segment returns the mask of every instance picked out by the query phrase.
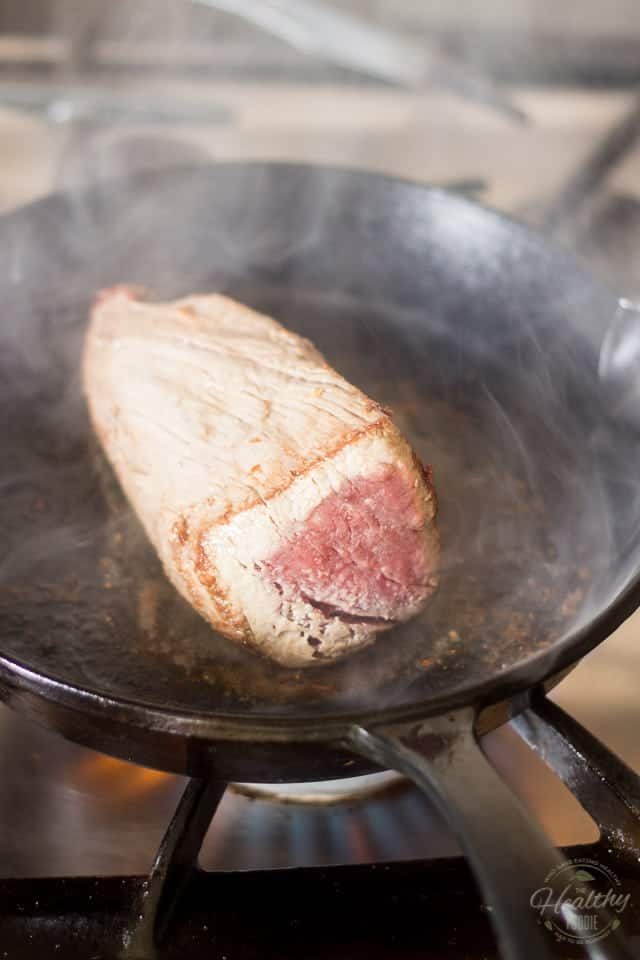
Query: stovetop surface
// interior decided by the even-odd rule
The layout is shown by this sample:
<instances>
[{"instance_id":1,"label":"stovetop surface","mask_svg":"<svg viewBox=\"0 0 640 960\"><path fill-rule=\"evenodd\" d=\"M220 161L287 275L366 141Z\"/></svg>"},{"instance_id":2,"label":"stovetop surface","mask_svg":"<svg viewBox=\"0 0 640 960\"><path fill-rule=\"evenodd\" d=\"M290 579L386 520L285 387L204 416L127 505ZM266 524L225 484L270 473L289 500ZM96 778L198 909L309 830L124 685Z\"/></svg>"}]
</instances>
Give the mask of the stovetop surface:
<instances>
[{"instance_id":1,"label":"stovetop surface","mask_svg":"<svg viewBox=\"0 0 640 960\"><path fill-rule=\"evenodd\" d=\"M95 125L59 122L65 111L49 116L3 104L0 84L0 210L6 210L56 189L141 166L253 157L325 162L374 169L431 183L466 185L482 201L534 222L604 131L627 109L635 94L619 89L514 86L509 92L532 120L521 128L484 109L433 91L420 95L378 86L353 85L327 76L320 82L255 83L171 78L170 93L176 100L198 106L195 122L122 120ZM185 783L181 778L135 767L68 743L0 706L0 878L145 875ZM248 790L229 789L204 844L202 866L218 870L393 862L458 855L458 845L424 797L408 785L397 782L362 799L351 798L336 804L308 805L258 799ZM640 616L636 615L569 675L552 696L623 757L632 768L640 770L638 677L640 673ZM636 145L606 178L586 219L572 231L568 241L626 297L640 296L640 149ZM594 841L596 828L568 792L508 727L488 736L486 746L495 763L559 846ZM134 80L151 97L165 98L170 85L157 75ZM201 118L210 107L211 121Z\"/></svg>"}]
</instances>

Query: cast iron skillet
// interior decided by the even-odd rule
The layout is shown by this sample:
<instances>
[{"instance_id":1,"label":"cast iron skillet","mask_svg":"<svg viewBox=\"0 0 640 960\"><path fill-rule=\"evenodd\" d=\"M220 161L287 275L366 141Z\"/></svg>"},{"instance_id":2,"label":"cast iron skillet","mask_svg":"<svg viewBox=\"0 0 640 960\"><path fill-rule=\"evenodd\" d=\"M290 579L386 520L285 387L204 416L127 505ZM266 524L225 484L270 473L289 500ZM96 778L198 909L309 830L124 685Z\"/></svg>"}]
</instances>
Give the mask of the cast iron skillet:
<instances>
[{"instance_id":1,"label":"cast iron skillet","mask_svg":"<svg viewBox=\"0 0 640 960\"><path fill-rule=\"evenodd\" d=\"M512 957L540 957L546 944L526 903L556 855L497 778L475 745L476 717L484 709L485 725L505 716L519 690L550 682L619 625L640 601L639 428L619 334L633 312L574 261L527 229L453 194L359 172L274 164L224 164L208 169L172 171L104 184L76 197L53 196L8 216L0 222L0 279L4 312L0 329L0 511L4 549L0 564L0 695L9 703L82 743L155 767L223 780L301 780L350 775L379 764L400 768L431 794L459 834L495 915L503 948ZM123 281L145 284L158 298L217 288L275 315L292 328L310 337L343 374L392 409L424 460L432 464L439 493L443 555L440 590L422 617L342 664L301 671L281 669L214 634L170 587L92 437L79 383L78 361L88 309L96 289Z\"/></svg>"}]
</instances>

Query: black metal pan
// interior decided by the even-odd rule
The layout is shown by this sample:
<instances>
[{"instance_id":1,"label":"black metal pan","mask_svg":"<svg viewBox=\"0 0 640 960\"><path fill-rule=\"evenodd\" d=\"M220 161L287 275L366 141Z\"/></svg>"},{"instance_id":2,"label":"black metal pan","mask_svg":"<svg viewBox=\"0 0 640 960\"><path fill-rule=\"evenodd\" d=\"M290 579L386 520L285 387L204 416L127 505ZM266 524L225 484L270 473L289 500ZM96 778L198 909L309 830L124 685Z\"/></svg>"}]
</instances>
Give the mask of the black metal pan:
<instances>
[{"instance_id":1,"label":"black metal pan","mask_svg":"<svg viewBox=\"0 0 640 960\"><path fill-rule=\"evenodd\" d=\"M3 551L0 561L0 697L69 737L139 763L216 780L301 780L350 775L380 765L400 768L430 792L459 833L486 896L494 905L501 944L509 957L539 957L549 943L526 902L556 856L498 779L476 745L476 734L524 706L523 691L550 684L624 620L640 601L639 417L627 360L635 341L636 313L544 237L454 194L358 172L274 164L224 164L208 169L163 172L105 184L73 197L53 196L3 218L0 224L0 278L3 312L0 328L0 517ZM440 588L424 615L341 664L296 672L279 667L219 637L174 593L92 437L79 382L78 362L89 306L96 289L121 281L142 283L160 297L218 289L265 310L313 340L344 375L391 408L424 460L432 464L439 493L443 559Z\"/></svg>"}]
</instances>

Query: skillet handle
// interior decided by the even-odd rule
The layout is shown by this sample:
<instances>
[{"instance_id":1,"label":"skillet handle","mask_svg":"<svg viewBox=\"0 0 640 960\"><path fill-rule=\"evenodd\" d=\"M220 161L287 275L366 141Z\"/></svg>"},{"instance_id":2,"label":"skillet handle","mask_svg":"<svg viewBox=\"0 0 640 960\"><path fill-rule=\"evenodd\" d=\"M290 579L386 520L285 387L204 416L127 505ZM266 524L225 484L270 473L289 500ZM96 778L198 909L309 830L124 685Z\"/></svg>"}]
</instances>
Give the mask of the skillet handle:
<instances>
[{"instance_id":1,"label":"skillet handle","mask_svg":"<svg viewBox=\"0 0 640 960\"><path fill-rule=\"evenodd\" d=\"M404 774L429 796L460 841L490 913L503 960L542 960L556 955L553 922L570 921L574 909L566 902L555 915L552 906L537 911L531 904L532 895L541 888L552 888L551 904L555 903L571 879L572 871L567 865L558 878L548 877L551 871L565 862L498 775L481 750L474 731L474 710L464 710L410 725L380 727L369 729L355 725L350 732L350 748L381 766L393 768ZM612 917L601 912L599 929L614 924L604 940L583 944L583 956L600 960L631 960L632 955L623 944Z\"/></svg>"}]
</instances>

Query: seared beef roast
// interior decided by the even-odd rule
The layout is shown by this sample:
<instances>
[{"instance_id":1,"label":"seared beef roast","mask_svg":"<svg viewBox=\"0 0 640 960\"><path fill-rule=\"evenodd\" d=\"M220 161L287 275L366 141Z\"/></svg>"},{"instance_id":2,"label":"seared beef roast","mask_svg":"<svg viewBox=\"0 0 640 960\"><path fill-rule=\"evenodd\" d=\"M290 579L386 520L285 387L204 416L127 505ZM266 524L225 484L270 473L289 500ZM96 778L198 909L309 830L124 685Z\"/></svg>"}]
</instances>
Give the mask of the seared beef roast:
<instances>
[{"instance_id":1,"label":"seared beef roast","mask_svg":"<svg viewBox=\"0 0 640 960\"><path fill-rule=\"evenodd\" d=\"M84 381L94 427L123 487L160 556L170 581L217 630L235 640L248 643L285 665L299 666L328 661L368 644L377 633L417 614L436 585L438 539L434 525L435 497L431 479L385 410L334 371L311 343L284 329L275 321L221 295L192 296L170 303L146 303L135 289L122 286L102 293L95 304L85 344Z\"/></svg>"}]
</instances>

